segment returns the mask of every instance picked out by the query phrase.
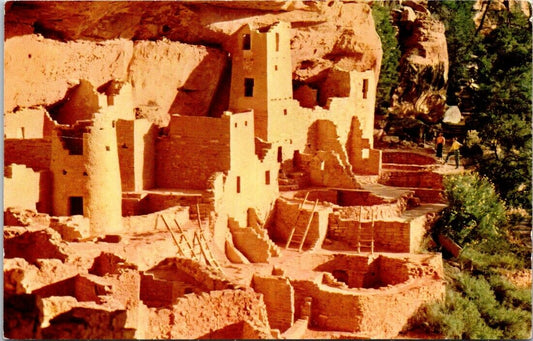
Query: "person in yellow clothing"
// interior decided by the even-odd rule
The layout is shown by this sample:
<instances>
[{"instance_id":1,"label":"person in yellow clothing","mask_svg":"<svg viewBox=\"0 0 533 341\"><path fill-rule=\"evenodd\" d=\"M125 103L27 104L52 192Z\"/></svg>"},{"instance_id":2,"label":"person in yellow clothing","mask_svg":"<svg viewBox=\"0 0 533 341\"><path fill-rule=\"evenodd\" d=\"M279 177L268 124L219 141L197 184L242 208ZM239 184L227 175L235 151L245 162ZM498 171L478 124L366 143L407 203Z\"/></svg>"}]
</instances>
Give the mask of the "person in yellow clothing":
<instances>
[{"instance_id":1,"label":"person in yellow clothing","mask_svg":"<svg viewBox=\"0 0 533 341\"><path fill-rule=\"evenodd\" d=\"M459 166L459 154L460 156L459 150L462 145L462 144L458 142L456 137L453 137L452 141L453 141L451 146L446 157L444 164L447 164L449 157L453 154L455 158L456 166L456 170Z\"/></svg>"}]
</instances>

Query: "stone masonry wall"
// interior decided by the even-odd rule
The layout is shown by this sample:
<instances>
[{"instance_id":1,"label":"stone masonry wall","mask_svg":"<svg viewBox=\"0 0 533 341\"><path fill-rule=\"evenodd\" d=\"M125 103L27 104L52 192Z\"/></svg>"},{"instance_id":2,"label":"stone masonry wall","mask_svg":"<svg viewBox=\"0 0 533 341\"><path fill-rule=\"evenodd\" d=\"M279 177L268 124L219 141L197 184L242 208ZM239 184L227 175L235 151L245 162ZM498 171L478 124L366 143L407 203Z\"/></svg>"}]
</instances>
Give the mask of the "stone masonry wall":
<instances>
[{"instance_id":1,"label":"stone masonry wall","mask_svg":"<svg viewBox=\"0 0 533 341\"><path fill-rule=\"evenodd\" d=\"M251 290L222 290L196 295L190 294L178 299L171 309L162 308L149 310L149 319L159 321L149 325L145 335L147 339L157 338L164 334L169 338L192 339L201 337L215 330L219 330L244 320L263 328L268 328L268 319L265 305L260 295Z\"/></svg>"},{"instance_id":2,"label":"stone masonry wall","mask_svg":"<svg viewBox=\"0 0 533 341\"><path fill-rule=\"evenodd\" d=\"M292 326L294 322L294 289L287 278L271 276L266 277L254 275L252 279L252 286L256 292L262 293L266 305L270 326L283 332Z\"/></svg>"},{"instance_id":3,"label":"stone masonry wall","mask_svg":"<svg viewBox=\"0 0 533 341\"><path fill-rule=\"evenodd\" d=\"M51 139L4 139L4 165L8 165L14 163L23 164L36 170L44 170L50 168L51 152Z\"/></svg>"},{"instance_id":4,"label":"stone masonry wall","mask_svg":"<svg viewBox=\"0 0 533 341\"><path fill-rule=\"evenodd\" d=\"M156 187L167 188L206 189L209 177L219 171L228 171L230 167L230 138L229 119L224 119L204 117L187 117L174 115L171 120L169 136L160 138L156 141Z\"/></svg>"}]
</instances>

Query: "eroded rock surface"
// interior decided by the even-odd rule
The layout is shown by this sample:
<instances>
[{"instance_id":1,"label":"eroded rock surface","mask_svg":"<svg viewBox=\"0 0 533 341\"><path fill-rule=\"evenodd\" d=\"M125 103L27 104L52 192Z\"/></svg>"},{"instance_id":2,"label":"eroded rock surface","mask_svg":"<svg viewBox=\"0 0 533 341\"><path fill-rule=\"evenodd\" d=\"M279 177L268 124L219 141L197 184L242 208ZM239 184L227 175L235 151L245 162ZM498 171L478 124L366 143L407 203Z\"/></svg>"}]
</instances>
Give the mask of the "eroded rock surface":
<instances>
[{"instance_id":1,"label":"eroded rock surface","mask_svg":"<svg viewBox=\"0 0 533 341\"><path fill-rule=\"evenodd\" d=\"M256 28L267 26L279 21L290 22L292 27L291 48L294 81L315 85L325 79L331 67L362 71L370 69L378 76L381 63L381 44L374 27L370 6L366 3L316 2L278 2L252 4L245 2L218 3L160 2L154 7L152 2L47 2L9 3L6 7L5 78L10 85L5 92L5 108L12 111L16 106L27 107L39 104L49 106L61 100L66 91L80 79L85 79L99 87L111 78L131 81L133 87L134 107L138 107L140 113L158 123L168 122L167 112L207 116L215 89L226 68L231 35L246 22Z\"/></svg>"},{"instance_id":2,"label":"eroded rock surface","mask_svg":"<svg viewBox=\"0 0 533 341\"><path fill-rule=\"evenodd\" d=\"M445 111L446 97L446 86L449 66L444 23L432 18L423 1L406 1L399 11L395 12L395 22L399 29L399 41L402 54L400 62L400 81L392 97L392 112L402 117L413 117L428 122L438 122L442 117Z\"/></svg>"}]
</instances>

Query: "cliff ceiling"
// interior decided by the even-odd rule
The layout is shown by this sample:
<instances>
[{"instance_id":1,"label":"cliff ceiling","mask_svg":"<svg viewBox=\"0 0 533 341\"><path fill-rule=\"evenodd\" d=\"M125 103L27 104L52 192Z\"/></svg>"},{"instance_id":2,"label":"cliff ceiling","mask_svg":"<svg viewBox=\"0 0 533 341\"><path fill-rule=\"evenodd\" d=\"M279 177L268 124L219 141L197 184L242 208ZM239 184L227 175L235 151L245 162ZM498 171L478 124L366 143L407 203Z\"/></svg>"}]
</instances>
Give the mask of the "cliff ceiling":
<instances>
[{"instance_id":1,"label":"cliff ceiling","mask_svg":"<svg viewBox=\"0 0 533 341\"><path fill-rule=\"evenodd\" d=\"M87 79L97 87L114 77L132 82L135 106L148 107L166 114L181 98L189 107L199 104L200 111L185 114L207 114L209 103L215 94L217 83L224 79L224 69L227 64L230 36L246 22L254 27L266 26L278 21L290 22L292 26L291 48L292 52L293 80L305 83L321 82L331 68L337 66L349 70L372 70L379 76L382 52L380 40L375 29L370 6L364 1L258 1L254 2L152 1L110 2L90 1L82 2L38 1L32 2L18 1L5 4L5 82L10 85L5 90L5 111L12 110L15 106L50 105L60 100L67 90L80 79Z\"/></svg>"}]
</instances>

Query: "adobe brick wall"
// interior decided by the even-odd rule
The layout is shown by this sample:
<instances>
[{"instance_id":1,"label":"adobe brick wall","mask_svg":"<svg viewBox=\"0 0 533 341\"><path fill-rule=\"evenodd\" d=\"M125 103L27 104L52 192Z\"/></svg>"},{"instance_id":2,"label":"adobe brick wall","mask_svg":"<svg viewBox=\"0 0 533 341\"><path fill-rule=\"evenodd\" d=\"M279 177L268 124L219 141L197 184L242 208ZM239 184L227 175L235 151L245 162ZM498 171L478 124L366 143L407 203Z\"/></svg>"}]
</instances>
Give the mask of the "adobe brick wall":
<instances>
[{"instance_id":1,"label":"adobe brick wall","mask_svg":"<svg viewBox=\"0 0 533 341\"><path fill-rule=\"evenodd\" d=\"M155 182L154 176L155 168L155 150L156 128L149 122L145 119L140 119L136 120L116 120L117 138L117 144L119 157L122 188L123 191L137 191L152 188Z\"/></svg>"},{"instance_id":2,"label":"adobe brick wall","mask_svg":"<svg viewBox=\"0 0 533 341\"><path fill-rule=\"evenodd\" d=\"M294 322L294 289L287 278L276 276L262 276L254 275L251 284L255 291L263 294L263 299L266 305L270 326L283 332L292 326Z\"/></svg>"},{"instance_id":3,"label":"adobe brick wall","mask_svg":"<svg viewBox=\"0 0 533 341\"><path fill-rule=\"evenodd\" d=\"M396 150L392 151L393 150L384 150L382 156L382 162L392 164L404 164L427 165L431 165L435 164L435 160L433 156L411 152L404 152Z\"/></svg>"},{"instance_id":4,"label":"adobe brick wall","mask_svg":"<svg viewBox=\"0 0 533 341\"><path fill-rule=\"evenodd\" d=\"M270 258L270 249L269 244L256 233L253 228L249 227L240 227L231 229L232 236L235 247L250 261L256 263L267 263Z\"/></svg>"},{"instance_id":5,"label":"adobe brick wall","mask_svg":"<svg viewBox=\"0 0 533 341\"><path fill-rule=\"evenodd\" d=\"M210 333L241 322L246 321L254 325L257 329L268 330L269 326L266 308L260 294L256 293L251 289L244 290L222 290L196 295L186 295L178 299L171 309L167 308L150 308L148 320L158 321L155 323L149 323L145 336L148 340L166 335L170 338L189 339L199 338Z\"/></svg>"},{"instance_id":6,"label":"adobe brick wall","mask_svg":"<svg viewBox=\"0 0 533 341\"><path fill-rule=\"evenodd\" d=\"M297 231L304 231L309 220L313 203L307 202L306 206L302 209L302 213L298 216L298 209L300 202L291 202L280 197L276 202L275 211L275 223L272 224L270 234L274 240L285 243L288 239L292 228L295 227ZM328 218L331 208L327 207L322 207L319 203L311 221L307 236L302 249L310 248L321 244L327 233Z\"/></svg>"},{"instance_id":7,"label":"adobe brick wall","mask_svg":"<svg viewBox=\"0 0 533 341\"><path fill-rule=\"evenodd\" d=\"M11 164L4 169L4 209L11 207L18 207L26 209L35 210L46 213L50 213L51 189L51 175L49 171L41 171L35 172L34 170L23 165Z\"/></svg>"},{"instance_id":8,"label":"adobe brick wall","mask_svg":"<svg viewBox=\"0 0 533 341\"><path fill-rule=\"evenodd\" d=\"M386 185L401 187L416 187L420 188L443 189L442 180L442 175L440 174L429 171L404 171L386 170L382 170L379 182Z\"/></svg>"},{"instance_id":9,"label":"adobe brick wall","mask_svg":"<svg viewBox=\"0 0 533 341\"><path fill-rule=\"evenodd\" d=\"M142 233L152 231L167 231L162 220L158 216L162 213L169 224L174 224L172 219L176 219L182 225L189 220L189 207L175 207L153 213L142 215L135 215L127 216L122 218L124 230L129 232L138 233ZM158 220L156 229L156 219Z\"/></svg>"},{"instance_id":10,"label":"adobe brick wall","mask_svg":"<svg viewBox=\"0 0 533 341\"><path fill-rule=\"evenodd\" d=\"M362 295L358 296L358 303L361 319L358 323L357 331L374 338L394 338L407 325L409 318L415 314L419 307L426 303L444 300L445 286L443 280L433 279L422 279L417 281L413 280L390 288L370 289L379 292L375 295Z\"/></svg>"},{"instance_id":11,"label":"adobe brick wall","mask_svg":"<svg viewBox=\"0 0 533 341\"><path fill-rule=\"evenodd\" d=\"M4 165L8 165L14 163L19 164L23 164L36 170L46 170L50 168L51 152L51 140L48 138L41 139L4 139Z\"/></svg>"},{"instance_id":12,"label":"adobe brick wall","mask_svg":"<svg viewBox=\"0 0 533 341\"><path fill-rule=\"evenodd\" d=\"M171 119L169 136L159 138L156 143L156 187L165 188L206 189L208 184L208 179L215 173L220 171L224 172L230 170L230 118L188 117L174 115Z\"/></svg>"},{"instance_id":13,"label":"adobe brick wall","mask_svg":"<svg viewBox=\"0 0 533 341\"><path fill-rule=\"evenodd\" d=\"M38 106L39 107L22 108L14 112L7 112L4 116L4 139L40 139L50 136L53 123L48 113L44 107Z\"/></svg>"},{"instance_id":14,"label":"adobe brick wall","mask_svg":"<svg viewBox=\"0 0 533 341\"><path fill-rule=\"evenodd\" d=\"M311 325L328 330L356 332L375 338L388 338L395 337L406 324L409 318L424 303L443 299L445 287L443 280L442 263L440 256L433 255L424 260L420 259L404 260L400 258L396 259L381 256L369 264L378 265L380 280L385 286L378 288L353 289L343 290L304 280L292 280L291 283L295 290L296 319L300 316L301 312L299 308L303 303L306 297L312 297L311 312ZM351 261L347 266L352 266L352 271L359 270L364 270L365 261L357 262L361 267L356 267ZM369 272L376 271L376 267L368 267ZM339 258L339 262L348 261L348 257L344 259ZM421 262L426 262L429 266L420 266ZM326 263L321 266L332 267Z\"/></svg>"}]
</instances>

